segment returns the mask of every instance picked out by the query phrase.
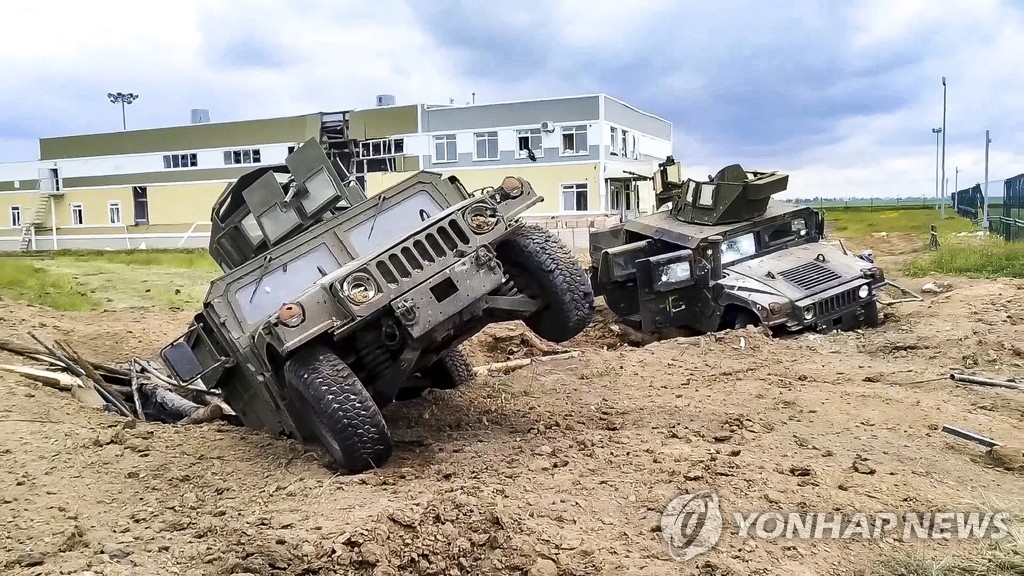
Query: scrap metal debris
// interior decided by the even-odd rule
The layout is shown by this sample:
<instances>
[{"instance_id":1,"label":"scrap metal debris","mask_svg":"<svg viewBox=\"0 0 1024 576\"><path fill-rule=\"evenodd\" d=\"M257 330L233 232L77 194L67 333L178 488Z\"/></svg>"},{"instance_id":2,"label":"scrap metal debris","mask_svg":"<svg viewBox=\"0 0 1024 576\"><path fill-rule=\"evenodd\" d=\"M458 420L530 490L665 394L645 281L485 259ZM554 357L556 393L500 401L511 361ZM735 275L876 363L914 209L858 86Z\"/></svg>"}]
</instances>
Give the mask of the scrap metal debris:
<instances>
[{"instance_id":1,"label":"scrap metal debris","mask_svg":"<svg viewBox=\"0 0 1024 576\"><path fill-rule=\"evenodd\" d=\"M0 349L34 361L49 365L51 369L0 363L0 369L17 374L51 388L71 393L72 397L87 405L116 413L127 418L178 424L195 424L219 420L226 420L237 424L234 412L218 397L218 393L201 387L183 386L164 374L152 363L135 357L122 368L87 360L66 341L57 340L51 345L33 333L28 333L40 347L0 339Z\"/></svg>"},{"instance_id":2,"label":"scrap metal debris","mask_svg":"<svg viewBox=\"0 0 1024 576\"><path fill-rule=\"evenodd\" d=\"M961 383L1012 389L1019 390L1024 390L1024 384L1020 384L1012 381L1004 381L969 375L965 374L951 373L949 378L955 382Z\"/></svg>"}]
</instances>

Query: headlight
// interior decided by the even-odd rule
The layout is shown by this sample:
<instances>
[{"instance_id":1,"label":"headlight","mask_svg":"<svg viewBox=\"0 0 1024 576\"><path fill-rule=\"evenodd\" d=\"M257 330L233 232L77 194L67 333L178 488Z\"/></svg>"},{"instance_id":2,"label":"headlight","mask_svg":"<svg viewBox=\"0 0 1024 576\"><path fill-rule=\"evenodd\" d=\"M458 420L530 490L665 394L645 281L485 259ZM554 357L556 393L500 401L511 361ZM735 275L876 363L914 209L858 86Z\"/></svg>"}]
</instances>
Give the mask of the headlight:
<instances>
[{"instance_id":1,"label":"headlight","mask_svg":"<svg viewBox=\"0 0 1024 576\"><path fill-rule=\"evenodd\" d=\"M866 284L860 287L858 291L858 298L864 299L868 297L870 291L869 286Z\"/></svg>"},{"instance_id":2,"label":"headlight","mask_svg":"<svg viewBox=\"0 0 1024 576\"><path fill-rule=\"evenodd\" d=\"M304 311L300 304L294 303L287 303L280 308L277 314L279 323L290 328L295 328L302 324L304 320Z\"/></svg>"},{"instance_id":3,"label":"headlight","mask_svg":"<svg viewBox=\"0 0 1024 576\"><path fill-rule=\"evenodd\" d=\"M380 294L376 283L371 276L362 272L356 272L344 280L342 287L342 293L352 303L358 305L366 304Z\"/></svg>"},{"instance_id":4,"label":"headlight","mask_svg":"<svg viewBox=\"0 0 1024 576\"><path fill-rule=\"evenodd\" d=\"M805 306L803 309L803 315L805 320L811 320L814 316L814 306Z\"/></svg>"}]
</instances>

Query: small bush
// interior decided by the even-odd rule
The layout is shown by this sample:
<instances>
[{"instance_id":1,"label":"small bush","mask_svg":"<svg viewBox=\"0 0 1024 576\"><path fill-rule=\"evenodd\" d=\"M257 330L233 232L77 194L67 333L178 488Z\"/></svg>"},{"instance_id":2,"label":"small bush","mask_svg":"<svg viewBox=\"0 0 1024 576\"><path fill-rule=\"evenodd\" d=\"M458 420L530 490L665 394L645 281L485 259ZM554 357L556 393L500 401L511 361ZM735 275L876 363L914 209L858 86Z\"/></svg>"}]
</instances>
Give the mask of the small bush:
<instances>
[{"instance_id":1,"label":"small bush","mask_svg":"<svg viewBox=\"0 0 1024 576\"><path fill-rule=\"evenodd\" d=\"M77 311L93 309L100 306L100 302L89 294L68 274L51 271L31 260L20 258L6 258L0 258L0 295L9 299L41 305L62 311Z\"/></svg>"}]
</instances>

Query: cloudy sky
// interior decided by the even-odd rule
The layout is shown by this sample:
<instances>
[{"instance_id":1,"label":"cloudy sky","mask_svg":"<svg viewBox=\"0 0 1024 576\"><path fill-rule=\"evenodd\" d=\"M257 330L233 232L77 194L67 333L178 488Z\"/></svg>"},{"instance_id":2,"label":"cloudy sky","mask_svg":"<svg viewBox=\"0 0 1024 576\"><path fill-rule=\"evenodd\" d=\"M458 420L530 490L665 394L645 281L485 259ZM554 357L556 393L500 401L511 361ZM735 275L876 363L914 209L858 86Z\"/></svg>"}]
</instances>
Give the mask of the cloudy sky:
<instances>
[{"instance_id":1,"label":"cloudy sky","mask_svg":"<svg viewBox=\"0 0 1024 576\"><path fill-rule=\"evenodd\" d=\"M395 94L399 103L468 101L474 91L478 102L604 92L674 122L674 150L689 175L702 176L734 161L750 168L788 170L792 195L842 196L934 195L936 147L931 128L942 125L942 75L948 82L946 161L951 190L957 165L960 184L983 180L985 129L992 129L990 180L1024 173L1024 14L1024 3L1012 0L742 1L592 0L504 1L416 0L177 0L173 3L34 0L5 7L0 42L0 68L7 85L0 92L0 162L36 159L38 137L119 130L121 109L105 99L110 91L134 91L142 97L128 108L129 129L188 123L190 108L209 108L214 122L372 106L375 93Z\"/></svg>"}]
</instances>

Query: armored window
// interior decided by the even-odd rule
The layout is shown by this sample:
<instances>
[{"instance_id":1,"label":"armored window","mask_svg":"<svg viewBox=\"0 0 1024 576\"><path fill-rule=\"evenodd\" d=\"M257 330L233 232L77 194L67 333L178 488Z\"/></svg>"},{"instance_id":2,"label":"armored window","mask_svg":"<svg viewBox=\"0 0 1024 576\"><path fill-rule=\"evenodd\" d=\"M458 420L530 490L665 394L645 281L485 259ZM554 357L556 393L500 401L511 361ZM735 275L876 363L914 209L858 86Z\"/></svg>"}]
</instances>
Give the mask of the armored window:
<instances>
[{"instance_id":1,"label":"armored window","mask_svg":"<svg viewBox=\"0 0 1024 576\"><path fill-rule=\"evenodd\" d=\"M456 137L453 133L446 135L442 135L434 136L434 143L435 147L434 156L434 162L454 162L458 159L457 154Z\"/></svg>"},{"instance_id":2,"label":"armored window","mask_svg":"<svg viewBox=\"0 0 1024 576\"><path fill-rule=\"evenodd\" d=\"M578 125L574 126L566 126L561 128L562 142L562 155L576 155L588 153L587 132L588 129L586 125Z\"/></svg>"},{"instance_id":3,"label":"armored window","mask_svg":"<svg viewBox=\"0 0 1024 576\"><path fill-rule=\"evenodd\" d=\"M753 255L756 251L756 240L753 232L738 237L726 239L721 246L721 258L723 264L728 264L737 260Z\"/></svg>"},{"instance_id":4,"label":"armored window","mask_svg":"<svg viewBox=\"0 0 1024 576\"><path fill-rule=\"evenodd\" d=\"M588 183L574 183L572 184L564 184L561 186L562 206L562 210L567 212L574 211L588 211Z\"/></svg>"},{"instance_id":5,"label":"armored window","mask_svg":"<svg viewBox=\"0 0 1024 576\"><path fill-rule=\"evenodd\" d=\"M21 228L21 210L19 205L15 205L10 207L10 223L12 228Z\"/></svg>"},{"instance_id":6,"label":"armored window","mask_svg":"<svg viewBox=\"0 0 1024 576\"><path fill-rule=\"evenodd\" d=\"M475 149L474 160L495 160L499 159L498 141L498 136L495 130L490 132L477 133L474 135L475 143Z\"/></svg>"},{"instance_id":7,"label":"armored window","mask_svg":"<svg viewBox=\"0 0 1024 576\"><path fill-rule=\"evenodd\" d=\"M525 129L517 131L517 141L516 158L528 158L527 151L532 150L535 157L543 156L542 135L540 129Z\"/></svg>"}]
</instances>

